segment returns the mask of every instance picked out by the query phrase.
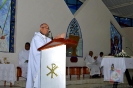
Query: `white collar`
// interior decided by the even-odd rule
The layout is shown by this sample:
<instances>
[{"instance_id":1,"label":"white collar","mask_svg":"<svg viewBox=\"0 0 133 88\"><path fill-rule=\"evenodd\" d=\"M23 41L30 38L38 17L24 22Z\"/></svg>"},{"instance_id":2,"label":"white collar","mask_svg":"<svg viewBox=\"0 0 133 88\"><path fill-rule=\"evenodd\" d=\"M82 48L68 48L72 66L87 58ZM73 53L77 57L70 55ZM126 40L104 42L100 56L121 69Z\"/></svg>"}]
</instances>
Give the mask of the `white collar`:
<instances>
[{"instance_id":1,"label":"white collar","mask_svg":"<svg viewBox=\"0 0 133 88\"><path fill-rule=\"evenodd\" d=\"M45 40L47 37L39 32L35 32L35 36L36 35L43 37Z\"/></svg>"}]
</instances>

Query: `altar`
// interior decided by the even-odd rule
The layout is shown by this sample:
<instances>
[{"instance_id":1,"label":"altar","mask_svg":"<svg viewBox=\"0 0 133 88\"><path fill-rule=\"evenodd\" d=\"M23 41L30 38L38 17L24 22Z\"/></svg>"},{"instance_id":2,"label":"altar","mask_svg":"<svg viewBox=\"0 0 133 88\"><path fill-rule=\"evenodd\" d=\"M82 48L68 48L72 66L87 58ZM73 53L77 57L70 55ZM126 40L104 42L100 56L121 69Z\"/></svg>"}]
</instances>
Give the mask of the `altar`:
<instances>
[{"instance_id":1,"label":"altar","mask_svg":"<svg viewBox=\"0 0 133 88\"><path fill-rule=\"evenodd\" d=\"M114 80L110 77L112 76L111 72L112 66L113 66L115 70L113 70L119 73L116 75L119 75L119 81L117 82L122 83L124 83L123 78L124 72L125 74L126 69L133 69L133 58L129 58L117 57L105 57L102 59L101 66L103 66L104 70L103 72L104 76L104 81L112 81Z\"/></svg>"},{"instance_id":2,"label":"altar","mask_svg":"<svg viewBox=\"0 0 133 88\"><path fill-rule=\"evenodd\" d=\"M0 81L4 81L4 85L6 85L6 82L10 82L10 86L14 85L15 80L16 82L16 77L14 64L0 64Z\"/></svg>"}]
</instances>

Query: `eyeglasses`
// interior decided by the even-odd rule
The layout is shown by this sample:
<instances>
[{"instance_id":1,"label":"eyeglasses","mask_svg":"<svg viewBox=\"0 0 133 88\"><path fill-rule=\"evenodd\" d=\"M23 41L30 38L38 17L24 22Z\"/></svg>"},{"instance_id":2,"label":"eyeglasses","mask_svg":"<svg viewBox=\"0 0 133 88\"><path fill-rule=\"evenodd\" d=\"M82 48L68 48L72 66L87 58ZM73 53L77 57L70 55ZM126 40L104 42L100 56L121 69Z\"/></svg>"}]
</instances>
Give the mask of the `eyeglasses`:
<instances>
[{"instance_id":1,"label":"eyeglasses","mask_svg":"<svg viewBox=\"0 0 133 88\"><path fill-rule=\"evenodd\" d=\"M49 27L41 27L43 30L45 28L49 30Z\"/></svg>"}]
</instances>

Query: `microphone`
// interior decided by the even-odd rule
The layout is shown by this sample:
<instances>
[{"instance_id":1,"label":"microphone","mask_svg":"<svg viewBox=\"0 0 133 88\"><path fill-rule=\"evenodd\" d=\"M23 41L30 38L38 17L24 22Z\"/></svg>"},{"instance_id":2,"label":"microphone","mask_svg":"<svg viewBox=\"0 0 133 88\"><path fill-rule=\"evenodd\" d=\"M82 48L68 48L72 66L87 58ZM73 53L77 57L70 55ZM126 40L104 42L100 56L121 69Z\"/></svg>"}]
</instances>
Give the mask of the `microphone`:
<instances>
[{"instance_id":1,"label":"microphone","mask_svg":"<svg viewBox=\"0 0 133 88\"><path fill-rule=\"evenodd\" d=\"M128 47L125 48L127 48L131 51L133 52L133 50Z\"/></svg>"},{"instance_id":2,"label":"microphone","mask_svg":"<svg viewBox=\"0 0 133 88\"><path fill-rule=\"evenodd\" d=\"M51 40L53 40L52 32L49 30L49 32Z\"/></svg>"}]
</instances>

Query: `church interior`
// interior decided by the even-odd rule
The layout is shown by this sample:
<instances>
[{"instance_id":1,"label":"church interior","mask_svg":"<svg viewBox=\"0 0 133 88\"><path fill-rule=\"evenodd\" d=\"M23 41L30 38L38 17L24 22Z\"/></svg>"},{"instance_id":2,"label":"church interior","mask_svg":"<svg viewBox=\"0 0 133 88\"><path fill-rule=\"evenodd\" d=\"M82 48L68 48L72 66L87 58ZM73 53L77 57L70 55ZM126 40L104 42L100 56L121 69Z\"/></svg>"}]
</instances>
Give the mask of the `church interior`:
<instances>
[{"instance_id":1,"label":"church interior","mask_svg":"<svg viewBox=\"0 0 133 88\"><path fill-rule=\"evenodd\" d=\"M3 24L8 24L10 31L6 31L11 35L5 35L7 42L7 49L0 48L0 60L5 59L3 60L8 62L4 64L11 64L14 69L13 75L15 79L12 85L10 81L7 82L0 76L0 84L0 88L10 88L25 88L26 84L26 79L22 77L22 70L19 66L18 56L20 51L23 49L26 42L31 42L33 35L34 37L34 32L39 32L39 28L41 23L47 23L49 26L50 33L49 37L54 37L60 34L65 33L66 35L66 39L71 39L77 42L77 45L71 48L67 48L66 53L65 64L66 68L64 68L66 72L65 74L66 80L66 88L111 88L114 84L109 81L104 81L104 76L99 78L90 78L90 70L86 67L85 58L89 53L89 51L93 51L93 56L98 56L100 52L103 52L104 54L103 58L114 58L116 59L120 56L117 52L116 58L112 56L113 49L111 48L112 44L111 41L115 41L115 37L117 36L118 40L119 53L124 52L130 56L130 61L125 63L130 64L129 69L125 67L125 71L123 77L124 82L116 85L118 86L112 88L126 88L133 87L133 48L133 2L132 0L0 0L0 20L5 22L0 22L0 28L3 28L2 32L0 30L0 37L4 30L6 32L4 29L9 29ZM11 1L10 8L9 14L6 14L2 10L9 8L6 5L4 9L1 9L5 2ZM0 42L0 46L5 43L1 37ZM1 70L0 75L4 72L4 69L1 69L1 63L0 66ZM6 19L6 15L10 15L10 18ZM9 23L4 21L4 19L7 21L10 19ZM1 18L4 14L5 17ZM126 58L122 60L125 61ZM63 55L60 55L59 58Z\"/></svg>"}]
</instances>

